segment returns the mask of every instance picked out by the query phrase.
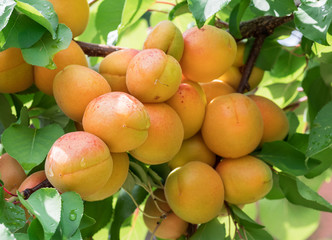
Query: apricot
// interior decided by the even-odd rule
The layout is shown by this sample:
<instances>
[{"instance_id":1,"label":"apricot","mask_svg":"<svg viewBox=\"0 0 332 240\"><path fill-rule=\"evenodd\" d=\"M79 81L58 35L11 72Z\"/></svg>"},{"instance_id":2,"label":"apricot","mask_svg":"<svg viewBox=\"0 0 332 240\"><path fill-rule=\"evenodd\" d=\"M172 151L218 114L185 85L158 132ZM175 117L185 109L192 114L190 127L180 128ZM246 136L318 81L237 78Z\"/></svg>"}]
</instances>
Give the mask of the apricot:
<instances>
[{"instance_id":1,"label":"apricot","mask_svg":"<svg viewBox=\"0 0 332 240\"><path fill-rule=\"evenodd\" d=\"M84 53L80 47L75 41L71 41L71 42L68 48L63 50L59 52L54 56L53 60L57 67L57 68L53 70L38 66L34 66L34 82L38 89L48 95L53 95L53 82L55 75L66 67L66 66L74 64L80 65L88 67L88 64Z\"/></svg>"},{"instance_id":2,"label":"apricot","mask_svg":"<svg viewBox=\"0 0 332 240\"><path fill-rule=\"evenodd\" d=\"M250 75L249 78L248 82L250 87L250 90L252 90L256 88L262 80L264 75L264 70L261 69L255 66L254 66Z\"/></svg>"},{"instance_id":3,"label":"apricot","mask_svg":"<svg viewBox=\"0 0 332 240\"><path fill-rule=\"evenodd\" d=\"M239 69L240 68L234 67L233 66L231 67L221 76L217 78L230 86L235 90L237 90L238 87L241 80L242 75Z\"/></svg>"},{"instance_id":4,"label":"apricot","mask_svg":"<svg viewBox=\"0 0 332 240\"><path fill-rule=\"evenodd\" d=\"M197 224L208 222L219 214L224 202L224 189L222 180L216 171L210 166L205 163L197 161L193 161L173 170L167 177L165 185L165 195L168 203L174 213L182 219L190 223Z\"/></svg>"},{"instance_id":5,"label":"apricot","mask_svg":"<svg viewBox=\"0 0 332 240\"><path fill-rule=\"evenodd\" d=\"M54 9L58 16L59 22L64 24L70 28L72 32L73 36L73 38L82 34L87 26L89 18L89 8L88 1L86 0L73 0L69 1L63 0L47 0L53 4Z\"/></svg>"},{"instance_id":6,"label":"apricot","mask_svg":"<svg viewBox=\"0 0 332 240\"><path fill-rule=\"evenodd\" d=\"M0 93L14 93L19 92L25 90L30 87L33 83L33 66L25 62L22 55L20 48L10 48L1 52L0 53Z\"/></svg>"},{"instance_id":7,"label":"apricot","mask_svg":"<svg viewBox=\"0 0 332 240\"><path fill-rule=\"evenodd\" d=\"M78 65L69 65L59 72L54 79L53 84L53 91L54 97L57 103L60 108L68 117L77 122L81 122L83 117L84 111L89 102L95 98L103 94L110 92L111 88L107 82L101 75L90 68Z\"/></svg>"},{"instance_id":8,"label":"apricot","mask_svg":"<svg viewBox=\"0 0 332 240\"><path fill-rule=\"evenodd\" d=\"M200 84L204 91L206 96L207 103L209 103L215 98L219 96L225 95L236 92L234 88L233 88L229 85L223 81L219 80L213 80L213 81L205 83L200 83Z\"/></svg>"},{"instance_id":9,"label":"apricot","mask_svg":"<svg viewBox=\"0 0 332 240\"><path fill-rule=\"evenodd\" d=\"M216 155L210 150L208 148L205 144L201 135L201 133L197 133L197 134L190 138L183 141L182 145L179 151L172 160L168 162L169 167L172 169L182 166L191 161L200 161L205 163L211 166L214 166L216 159Z\"/></svg>"},{"instance_id":10,"label":"apricot","mask_svg":"<svg viewBox=\"0 0 332 240\"><path fill-rule=\"evenodd\" d=\"M184 44L183 37L181 32L172 21L165 20L158 23L152 30L149 34L144 43L143 49L148 49L155 48L159 49L163 51L167 54L173 56L179 62L183 54Z\"/></svg>"},{"instance_id":11,"label":"apricot","mask_svg":"<svg viewBox=\"0 0 332 240\"><path fill-rule=\"evenodd\" d=\"M204 122L201 130L204 141L210 150L220 156L228 158L237 158L251 153L260 143L263 133L263 122L261 114L258 107L256 106L255 102L245 95L236 93L226 95L217 97L208 104Z\"/></svg>"},{"instance_id":12,"label":"apricot","mask_svg":"<svg viewBox=\"0 0 332 240\"><path fill-rule=\"evenodd\" d=\"M206 25L201 28L194 27L184 32L183 36L184 40L184 51L180 62L184 76L188 79L197 82L208 82L219 77L229 69L233 63L236 55L237 48L235 40L228 32L210 25Z\"/></svg>"},{"instance_id":13,"label":"apricot","mask_svg":"<svg viewBox=\"0 0 332 240\"><path fill-rule=\"evenodd\" d=\"M206 99L204 91L198 83L190 81L186 81L181 83L176 93L168 100L165 102L169 105L176 111L180 118L182 122L184 130L184 139L188 139L197 133L200 129L203 123L204 117L205 115Z\"/></svg>"},{"instance_id":14,"label":"apricot","mask_svg":"<svg viewBox=\"0 0 332 240\"><path fill-rule=\"evenodd\" d=\"M154 219L143 214L143 219L145 224L151 233L153 233L156 237L166 239L177 239L186 232L188 227L188 223L181 219L176 214L172 212L166 200L163 189L158 189L153 192L153 196L157 197L154 201L151 195L148 198L145 205L144 212L150 216L155 217ZM166 218L162 218L166 215ZM156 217L160 217L159 219Z\"/></svg>"},{"instance_id":15,"label":"apricot","mask_svg":"<svg viewBox=\"0 0 332 240\"><path fill-rule=\"evenodd\" d=\"M245 47L245 43L243 42L238 42L237 45L237 51L236 56L234 61L233 66L237 67L241 67L241 66L245 65L244 58Z\"/></svg>"},{"instance_id":16,"label":"apricot","mask_svg":"<svg viewBox=\"0 0 332 240\"><path fill-rule=\"evenodd\" d=\"M182 123L180 118L176 112L168 105L164 103L159 103L157 104L144 104L150 118L151 125L148 131L148 136L145 142L140 146L130 152L135 158L147 164L159 164L167 162L171 160L177 153L180 149L183 140L184 132Z\"/></svg>"},{"instance_id":17,"label":"apricot","mask_svg":"<svg viewBox=\"0 0 332 240\"><path fill-rule=\"evenodd\" d=\"M36 186L42 182L47 179L46 175L44 170L42 170L33 173L25 179L19 187L18 190L19 192L23 192L26 189L32 188Z\"/></svg>"},{"instance_id":18,"label":"apricot","mask_svg":"<svg viewBox=\"0 0 332 240\"><path fill-rule=\"evenodd\" d=\"M182 77L181 68L176 59L169 55L166 55L161 49L146 49L137 54L129 63L126 76L126 82L129 92L143 103L154 103L163 102L167 100L175 94L180 84Z\"/></svg>"},{"instance_id":19,"label":"apricot","mask_svg":"<svg viewBox=\"0 0 332 240\"><path fill-rule=\"evenodd\" d=\"M239 158L233 159L222 159L216 168L216 170L221 177L224 185L225 191L225 201L234 204L245 204L254 202L262 198L271 190L273 183L272 178L272 174L271 170L267 164L260 160L254 157L248 155Z\"/></svg>"},{"instance_id":20,"label":"apricot","mask_svg":"<svg viewBox=\"0 0 332 240\"><path fill-rule=\"evenodd\" d=\"M4 187L11 193L16 195L16 191L24 180L26 179L26 175L25 172L19 162L8 154L9 153L6 153L0 156L0 178L4 184ZM9 198L10 196L8 193L4 192L5 198Z\"/></svg>"},{"instance_id":21,"label":"apricot","mask_svg":"<svg viewBox=\"0 0 332 240\"><path fill-rule=\"evenodd\" d=\"M126 84L126 74L128 65L131 60L139 51L134 49L127 49L123 50L117 51L106 56L101 62L99 68L99 73L107 80L113 91L119 91L129 93Z\"/></svg>"},{"instance_id":22,"label":"apricot","mask_svg":"<svg viewBox=\"0 0 332 240\"><path fill-rule=\"evenodd\" d=\"M250 98L255 102L259 109L261 113L263 120L264 126L263 135L261 141L261 145L265 142L269 142L273 141L282 140L287 136L289 129L289 123L285 113L281 108L272 101L264 97L260 96L251 95Z\"/></svg>"},{"instance_id":23,"label":"apricot","mask_svg":"<svg viewBox=\"0 0 332 240\"><path fill-rule=\"evenodd\" d=\"M134 97L126 93L120 92L113 92L102 95L91 101L84 112L83 121L82 121L84 130L93 134L101 138L108 146L111 152L125 152L137 148L145 142L148 136L148 130L150 126L150 121L148 113L143 104Z\"/></svg>"},{"instance_id":24,"label":"apricot","mask_svg":"<svg viewBox=\"0 0 332 240\"><path fill-rule=\"evenodd\" d=\"M68 133L57 139L51 148L47 156L45 164L45 170L47 178L51 184L61 192L74 191L78 193L83 198L96 192L106 184L112 173L113 165L113 161L108 147L101 139L94 135L86 132L78 131Z\"/></svg>"},{"instance_id":25,"label":"apricot","mask_svg":"<svg viewBox=\"0 0 332 240\"><path fill-rule=\"evenodd\" d=\"M125 181L127 177L129 168L129 158L127 153L111 153L111 154L113 161L113 169L112 173L107 182L104 186L95 193L86 197L85 198L86 201L97 201L102 200L111 196L119 190Z\"/></svg>"}]
</instances>

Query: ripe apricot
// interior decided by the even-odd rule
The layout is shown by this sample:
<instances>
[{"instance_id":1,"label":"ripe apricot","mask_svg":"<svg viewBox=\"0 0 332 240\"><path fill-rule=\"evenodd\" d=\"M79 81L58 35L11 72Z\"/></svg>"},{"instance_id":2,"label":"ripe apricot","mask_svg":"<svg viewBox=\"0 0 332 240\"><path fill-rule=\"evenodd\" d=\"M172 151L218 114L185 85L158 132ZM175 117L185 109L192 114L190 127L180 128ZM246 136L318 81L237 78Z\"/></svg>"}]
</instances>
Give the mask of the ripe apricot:
<instances>
[{"instance_id":1,"label":"ripe apricot","mask_svg":"<svg viewBox=\"0 0 332 240\"><path fill-rule=\"evenodd\" d=\"M237 45L237 51L236 56L234 61L233 66L237 67L241 67L241 66L245 65L244 59L245 43L243 42L238 42Z\"/></svg>"},{"instance_id":2,"label":"ripe apricot","mask_svg":"<svg viewBox=\"0 0 332 240\"><path fill-rule=\"evenodd\" d=\"M194 27L183 33L184 43L184 51L180 62L184 76L188 79L197 82L208 82L217 78L227 71L229 67L233 64L236 54L237 49L235 39L227 32L210 25L206 25L201 28Z\"/></svg>"},{"instance_id":3,"label":"ripe apricot","mask_svg":"<svg viewBox=\"0 0 332 240\"><path fill-rule=\"evenodd\" d=\"M215 98L219 96L225 95L236 92L234 88L233 88L222 80L213 80L213 81L205 83L200 83L200 84L204 91L206 96L207 103L209 103Z\"/></svg>"},{"instance_id":4,"label":"ripe apricot","mask_svg":"<svg viewBox=\"0 0 332 240\"><path fill-rule=\"evenodd\" d=\"M14 93L19 92L25 90L30 87L33 83L33 66L25 62L22 55L20 48L10 48L1 52L0 53L0 93Z\"/></svg>"},{"instance_id":5,"label":"ripe apricot","mask_svg":"<svg viewBox=\"0 0 332 240\"><path fill-rule=\"evenodd\" d=\"M66 67L66 66L74 64L80 65L88 67L88 64L84 53L80 47L75 41L71 41L71 42L68 48L63 50L59 52L54 56L53 60L57 67L57 68L53 70L38 66L34 66L34 80L35 84L38 88L40 90L46 94L53 95L53 82L55 75Z\"/></svg>"},{"instance_id":6,"label":"ripe apricot","mask_svg":"<svg viewBox=\"0 0 332 240\"><path fill-rule=\"evenodd\" d=\"M44 170L42 170L33 173L25 179L19 187L18 190L20 192L24 191L25 189L32 188L36 186L42 182L47 179L46 175Z\"/></svg>"},{"instance_id":7,"label":"ripe apricot","mask_svg":"<svg viewBox=\"0 0 332 240\"><path fill-rule=\"evenodd\" d=\"M235 93L217 97L208 104L204 121L201 132L204 140L209 149L220 156L228 158L235 158L246 155L253 151L259 144L263 133L263 121L259 110L253 100L243 94Z\"/></svg>"},{"instance_id":8,"label":"ripe apricot","mask_svg":"<svg viewBox=\"0 0 332 240\"><path fill-rule=\"evenodd\" d=\"M151 195L150 195L145 204L144 212L150 216L155 217L155 218L148 217L147 215L143 215L143 220L150 232L154 234L156 237L166 239L176 239L185 233L188 227L188 223L181 219L176 214L172 212L166 200L163 190L158 189L153 192L153 196L157 197L154 201ZM159 219L156 217L160 217Z\"/></svg>"},{"instance_id":9,"label":"ripe apricot","mask_svg":"<svg viewBox=\"0 0 332 240\"><path fill-rule=\"evenodd\" d=\"M78 193L83 198L96 192L105 185L112 173L113 165L112 157L106 144L101 139L94 135L86 132L77 131L68 133L57 139L51 148L47 156L45 164L45 170L47 178L51 184L61 192L74 191Z\"/></svg>"},{"instance_id":10,"label":"ripe apricot","mask_svg":"<svg viewBox=\"0 0 332 240\"><path fill-rule=\"evenodd\" d=\"M249 77L248 84L249 82L250 90L251 90L257 87L262 80L264 75L264 70L261 69L255 66L254 66L251 73Z\"/></svg>"},{"instance_id":11,"label":"ripe apricot","mask_svg":"<svg viewBox=\"0 0 332 240\"><path fill-rule=\"evenodd\" d=\"M241 80L242 75L239 69L239 68L233 66L229 68L224 74L217 78L220 80L226 83L234 89L237 90L238 87Z\"/></svg>"},{"instance_id":12,"label":"ripe apricot","mask_svg":"<svg viewBox=\"0 0 332 240\"><path fill-rule=\"evenodd\" d=\"M221 177L224 185L225 191L225 201L234 204L245 204L254 202L260 199L266 195L271 189L273 184L272 179L272 174L271 170L267 164L260 160L254 157L248 155L239 158L233 159L222 159L216 168L216 170Z\"/></svg>"},{"instance_id":13,"label":"ripe apricot","mask_svg":"<svg viewBox=\"0 0 332 240\"><path fill-rule=\"evenodd\" d=\"M84 111L89 102L95 98L112 90L106 80L98 73L91 69L90 68L78 65L69 65L59 72L54 79L53 84L53 91L54 97L57 103L60 108L68 117L77 122L81 122L83 117Z\"/></svg>"},{"instance_id":14,"label":"ripe apricot","mask_svg":"<svg viewBox=\"0 0 332 240\"><path fill-rule=\"evenodd\" d=\"M95 193L92 194L86 197L85 198L86 201L99 201L111 196L119 190L125 181L127 177L129 168L129 158L127 153L111 153L111 154L113 161L113 169L112 173L107 182L104 186Z\"/></svg>"},{"instance_id":15,"label":"ripe apricot","mask_svg":"<svg viewBox=\"0 0 332 240\"><path fill-rule=\"evenodd\" d=\"M216 159L216 155L210 150L208 148L205 144L201 135L201 133L197 133L197 134L190 138L183 141L182 145L179 152L178 152L172 160L168 162L169 167L172 169L185 165L187 162L194 161L200 161L205 163L211 166L214 166Z\"/></svg>"},{"instance_id":16,"label":"ripe apricot","mask_svg":"<svg viewBox=\"0 0 332 240\"><path fill-rule=\"evenodd\" d=\"M150 118L151 125L148 131L148 136L145 142L140 146L130 152L135 158L145 163L150 164L159 164L167 162L171 160L176 154L180 150L181 144L183 140L184 132L181 120L177 113L168 105L164 103L160 103L156 104L144 104Z\"/></svg>"},{"instance_id":17,"label":"ripe apricot","mask_svg":"<svg viewBox=\"0 0 332 240\"><path fill-rule=\"evenodd\" d=\"M161 49L146 49L137 54L130 62L128 66L126 78L126 82L129 92L143 103L154 103L163 102L169 99L177 90L180 84L182 78L180 65L172 56L166 55Z\"/></svg>"},{"instance_id":18,"label":"ripe apricot","mask_svg":"<svg viewBox=\"0 0 332 240\"><path fill-rule=\"evenodd\" d=\"M216 171L210 166L205 163L197 161L193 161L173 170L167 177L165 185L165 195L168 203L174 213L182 219L193 224L198 224L208 222L219 214L224 202L224 189L222 180Z\"/></svg>"},{"instance_id":19,"label":"ripe apricot","mask_svg":"<svg viewBox=\"0 0 332 240\"><path fill-rule=\"evenodd\" d=\"M179 88L175 94L168 100L165 102L169 105L176 111L180 118L182 122L184 130L184 139L188 139L197 133L200 129L203 123L204 118L205 114L206 100L205 94L201 87L198 83L190 81L185 81L180 84Z\"/></svg>"},{"instance_id":20,"label":"ripe apricot","mask_svg":"<svg viewBox=\"0 0 332 240\"><path fill-rule=\"evenodd\" d=\"M106 56L101 62L99 68L99 73L107 80L113 91L129 92L126 85L126 74L128 65L131 60L139 51L134 49L126 49L124 50L116 51Z\"/></svg>"},{"instance_id":21,"label":"ripe apricot","mask_svg":"<svg viewBox=\"0 0 332 240\"><path fill-rule=\"evenodd\" d=\"M12 157L7 153L6 153L0 156L0 178L4 184L4 186L7 190L13 194L16 194L16 191L24 180L26 179L26 175L22 167L18 161ZM10 197L9 193L4 192L6 198Z\"/></svg>"},{"instance_id":22,"label":"ripe apricot","mask_svg":"<svg viewBox=\"0 0 332 240\"><path fill-rule=\"evenodd\" d=\"M73 38L82 34L86 27L88 23L89 17L89 8L88 1L86 0L73 0L69 1L61 0L47 0L52 3L55 11L58 15L59 23L63 23L68 26L71 30L73 35Z\"/></svg>"},{"instance_id":23,"label":"ripe apricot","mask_svg":"<svg viewBox=\"0 0 332 240\"><path fill-rule=\"evenodd\" d=\"M165 20L158 23L152 30L149 34L144 43L143 49L157 48L163 51L167 54L173 56L179 62L183 54L184 44L183 37L181 32L172 21Z\"/></svg>"},{"instance_id":24,"label":"ripe apricot","mask_svg":"<svg viewBox=\"0 0 332 240\"><path fill-rule=\"evenodd\" d=\"M287 136L289 129L289 123L285 113L281 108L272 101L264 97L260 96L251 95L250 98L255 102L259 109L263 118L264 127L263 134L261 141L261 143L282 140Z\"/></svg>"},{"instance_id":25,"label":"ripe apricot","mask_svg":"<svg viewBox=\"0 0 332 240\"><path fill-rule=\"evenodd\" d=\"M148 113L142 103L134 97L126 93L120 92L112 92L103 95L91 101L85 111L82 122L84 130L93 134L101 138L108 146L111 152L125 152L137 148L145 142L148 136L148 130L150 126L150 121Z\"/></svg>"}]
</instances>

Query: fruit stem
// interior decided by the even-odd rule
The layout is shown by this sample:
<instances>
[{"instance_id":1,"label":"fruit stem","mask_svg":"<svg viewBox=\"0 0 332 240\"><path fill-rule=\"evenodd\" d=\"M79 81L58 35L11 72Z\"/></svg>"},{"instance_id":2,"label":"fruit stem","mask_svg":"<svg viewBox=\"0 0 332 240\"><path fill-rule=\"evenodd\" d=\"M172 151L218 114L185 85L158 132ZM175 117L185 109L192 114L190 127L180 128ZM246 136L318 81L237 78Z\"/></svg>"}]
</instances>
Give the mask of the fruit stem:
<instances>
[{"instance_id":1,"label":"fruit stem","mask_svg":"<svg viewBox=\"0 0 332 240\"><path fill-rule=\"evenodd\" d=\"M34 187L32 188L28 188L22 191L21 193L23 196L23 197L25 200L29 198L31 194L38 190L42 188L54 188L52 184L47 180L49 179L46 179Z\"/></svg>"},{"instance_id":2,"label":"fruit stem","mask_svg":"<svg viewBox=\"0 0 332 240\"><path fill-rule=\"evenodd\" d=\"M13 196L17 197L17 195L12 193L4 187L5 186L0 183L0 187L2 187L5 192L10 195Z\"/></svg>"}]
</instances>

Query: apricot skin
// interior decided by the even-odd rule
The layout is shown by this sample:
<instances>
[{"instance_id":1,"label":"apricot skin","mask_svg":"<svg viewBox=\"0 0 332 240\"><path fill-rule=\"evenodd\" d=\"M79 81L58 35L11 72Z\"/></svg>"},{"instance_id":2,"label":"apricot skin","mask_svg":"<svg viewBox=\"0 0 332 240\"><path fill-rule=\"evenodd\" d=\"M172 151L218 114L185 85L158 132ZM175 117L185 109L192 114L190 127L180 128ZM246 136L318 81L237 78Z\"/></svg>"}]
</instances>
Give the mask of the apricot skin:
<instances>
[{"instance_id":1,"label":"apricot skin","mask_svg":"<svg viewBox=\"0 0 332 240\"><path fill-rule=\"evenodd\" d=\"M23 169L17 160L12 157L7 153L6 153L0 156L0 178L4 184L4 186L7 190L13 194L16 194L16 190L18 189L21 184L26 178L27 177ZM4 192L6 198L10 197L9 193Z\"/></svg>"},{"instance_id":2,"label":"apricot skin","mask_svg":"<svg viewBox=\"0 0 332 240\"><path fill-rule=\"evenodd\" d=\"M61 110L70 118L75 121L81 122L86 107L90 101L99 96L103 94L107 93L111 91L110 87L106 80L99 74L90 68L78 65L69 65L59 72L54 79L53 86L53 93L56 101Z\"/></svg>"},{"instance_id":3,"label":"apricot skin","mask_svg":"<svg viewBox=\"0 0 332 240\"><path fill-rule=\"evenodd\" d=\"M95 193L86 197L85 200L88 201L97 201L102 200L111 196L119 190L125 181L127 177L129 168L129 158L127 153L111 153L111 154L113 161L113 169L112 173L107 182L104 186Z\"/></svg>"},{"instance_id":4,"label":"apricot skin","mask_svg":"<svg viewBox=\"0 0 332 240\"><path fill-rule=\"evenodd\" d=\"M0 93L14 93L19 92L25 90L30 87L33 83L33 66L25 62L22 55L20 48L10 48L1 52L0 53Z\"/></svg>"},{"instance_id":5,"label":"apricot skin","mask_svg":"<svg viewBox=\"0 0 332 240\"><path fill-rule=\"evenodd\" d=\"M45 164L45 170L47 178L53 186L61 192L74 191L78 193L83 198L96 192L105 185L112 173L113 165L112 157L106 144L99 138L89 133L77 131L79 132L70 132L57 139L51 148L47 156Z\"/></svg>"},{"instance_id":6,"label":"apricot skin","mask_svg":"<svg viewBox=\"0 0 332 240\"><path fill-rule=\"evenodd\" d=\"M127 71L126 78L126 82L129 92L143 103L153 103L164 102L174 95L180 84L182 78L180 65L172 56L166 55L161 49L146 49L137 54L130 62Z\"/></svg>"},{"instance_id":7,"label":"apricot skin","mask_svg":"<svg viewBox=\"0 0 332 240\"><path fill-rule=\"evenodd\" d=\"M68 48L63 50L59 52L54 56L53 60L57 67L57 68L53 70L38 66L34 66L34 82L38 89L45 93L49 95L53 95L53 82L55 75L66 67L66 66L74 64L83 66L88 67L88 64L84 53L80 47L75 41L71 41L71 42Z\"/></svg>"},{"instance_id":8,"label":"apricot skin","mask_svg":"<svg viewBox=\"0 0 332 240\"><path fill-rule=\"evenodd\" d=\"M166 218L161 221L161 219L154 218L150 218L145 215L143 217L144 222L151 233L160 238L167 239L176 239L185 233L188 227L188 223L183 220L177 216L172 212L167 202L163 202L156 199L156 203L155 203L151 195L150 195L145 204L144 212L150 216L158 217L162 217L163 213L157 208L155 204L163 211L167 214ZM153 192L153 195L162 200L166 201L163 190L158 189ZM158 222L162 222L159 225Z\"/></svg>"},{"instance_id":9,"label":"apricot skin","mask_svg":"<svg viewBox=\"0 0 332 240\"><path fill-rule=\"evenodd\" d=\"M245 43L241 42L240 42L238 43L237 44L237 51L236 56L234 61L233 66L238 67L240 67L244 65L245 64L244 59Z\"/></svg>"},{"instance_id":10,"label":"apricot skin","mask_svg":"<svg viewBox=\"0 0 332 240\"><path fill-rule=\"evenodd\" d=\"M190 138L183 141L182 145L180 150L170 162L168 162L169 167L172 169L182 166L191 161L200 161L205 163L211 166L214 166L216 159L216 155L206 146L200 133L197 133L197 134Z\"/></svg>"},{"instance_id":11,"label":"apricot skin","mask_svg":"<svg viewBox=\"0 0 332 240\"><path fill-rule=\"evenodd\" d=\"M236 92L235 89L226 83L220 80L213 80L213 81L206 83L200 83L200 84L204 91L206 96L207 103L209 103L215 98L219 96L225 95Z\"/></svg>"},{"instance_id":12,"label":"apricot skin","mask_svg":"<svg viewBox=\"0 0 332 240\"><path fill-rule=\"evenodd\" d=\"M236 93L226 95L217 97L208 104L206 112L205 118L201 132L204 140L209 149L220 156L228 158L237 158L249 154L259 145L263 132L263 121L259 110L255 103L248 97L242 94Z\"/></svg>"},{"instance_id":13,"label":"apricot skin","mask_svg":"<svg viewBox=\"0 0 332 240\"><path fill-rule=\"evenodd\" d=\"M142 103L134 97L126 93L120 92L112 92L103 95L91 101L85 111L83 118L83 126L84 130L93 134L101 138L108 146L111 152L124 152L135 149L144 143L148 136L148 130L150 126L150 119L147 111Z\"/></svg>"},{"instance_id":14,"label":"apricot skin","mask_svg":"<svg viewBox=\"0 0 332 240\"><path fill-rule=\"evenodd\" d=\"M167 162L171 160L176 154L180 150L181 144L183 140L184 132L181 120L177 113L169 106L164 103L160 103L156 104L144 104L145 108L149 114L150 118L151 125L148 131L148 136L146 140L142 145L135 149L130 152L135 158L147 164L159 164Z\"/></svg>"},{"instance_id":15,"label":"apricot skin","mask_svg":"<svg viewBox=\"0 0 332 240\"><path fill-rule=\"evenodd\" d=\"M199 29L195 27L188 30L183 34L184 42L184 50L182 58L180 62L184 76L188 79L197 82L208 82L221 76L233 64L236 54L237 49L235 40L230 34L225 31L209 25L206 25Z\"/></svg>"},{"instance_id":16,"label":"apricot skin","mask_svg":"<svg viewBox=\"0 0 332 240\"><path fill-rule=\"evenodd\" d=\"M73 34L73 38L82 34L86 27L88 23L89 17L89 8L88 1L86 0L73 0L69 1L63 0L47 0L52 3L55 11L58 15L59 23L63 23L68 26L71 30Z\"/></svg>"},{"instance_id":17,"label":"apricot skin","mask_svg":"<svg viewBox=\"0 0 332 240\"><path fill-rule=\"evenodd\" d=\"M285 113L281 108L272 101L264 97L260 96L251 95L250 97L256 104L260 110L261 114L263 118L264 126L263 137L262 135L261 146L265 142L269 142L273 141L282 140L287 136L289 129L289 123Z\"/></svg>"},{"instance_id":18,"label":"apricot skin","mask_svg":"<svg viewBox=\"0 0 332 240\"><path fill-rule=\"evenodd\" d=\"M165 185L165 195L168 203L174 213L182 219L190 223L197 224L204 223L209 221L218 215L223 205L224 199L224 189L222 181L217 172L210 166L204 163L196 161L192 161L179 168L174 169L167 177Z\"/></svg>"},{"instance_id":19,"label":"apricot skin","mask_svg":"<svg viewBox=\"0 0 332 240\"><path fill-rule=\"evenodd\" d=\"M42 182L47 179L46 175L44 170L42 170L33 173L25 179L19 187L18 190L20 192L24 191L25 189L32 188L36 186Z\"/></svg>"},{"instance_id":20,"label":"apricot skin","mask_svg":"<svg viewBox=\"0 0 332 240\"><path fill-rule=\"evenodd\" d=\"M123 50L117 51L106 56L101 62L99 68L99 73L107 80L113 91L119 91L129 93L126 84L126 74L128 65L131 60L139 51L134 49L127 49Z\"/></svg>"},{"instance_id":21,"label":"apricot skin","mask_svg":"<svg viewBox=\"0 0 332 240\"><path fill-rule=\"evenodd\" d=\"M180 118L182 122L184 129L184 139L188 139L197 133L200 129L203 123L204 117L205 116L206 98L204 92L199 84L195 82L190 81L186 81L181 83L177 91L166 103L172 107L176 111Z\"/></svg>"},{"instance_id":22,"label":"apricot skin","mask_svg":"<svg viewBox=\"0 0 332 240\"><path fill-rule=\"evenodd\" d=\"M179 62L181 58L183 53L184 43L182 34L178 28L177 28L173 22L166 20L160 22L152 29L144 43L143 49L157 48L163 51L167 54L173 56Z\"/></svg>"},{"instance_id":23,"label":"apricot skin","mask_svg":"<svg viewBox=\"0 0 332 240\"><path fill-rule=\"evenodd\" d=\"M260 160L249 155L234 159L224 159L220 162L216 168L223 181L225 190L225 201L234 204L245 204L255 202L260 199L264 197L271 189L273 184L272 181L272 174L271 170L267 164Z\"/></svg>"}]
</instances>

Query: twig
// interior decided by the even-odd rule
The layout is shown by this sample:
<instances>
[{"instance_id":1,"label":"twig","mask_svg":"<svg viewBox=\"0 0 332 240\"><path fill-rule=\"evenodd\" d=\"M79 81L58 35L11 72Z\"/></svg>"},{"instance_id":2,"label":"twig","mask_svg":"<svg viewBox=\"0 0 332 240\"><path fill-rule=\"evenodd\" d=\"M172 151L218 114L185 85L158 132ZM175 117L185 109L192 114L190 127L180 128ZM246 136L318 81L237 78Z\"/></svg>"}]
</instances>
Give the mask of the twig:
<instances>
[{"instance_id":1,"label":"twig","mask_svg":"<svg viewBox=\"0 0 332 240\"><path fill-rule=\"evenodd\" d=\"M288 110L292 111L296 109L298 107L299 107L300 104L308 100L308 98L309 97L305 96L301 98L297 101L291 104L290 104L283 108L283 110Z\"/></svg>"},{"instance_id":2,"label":"twig","mask_svg":"<svg viewBox=\"0 0 332 240\"><path fill-rule=\"evenodd\" d=\"M194 234L197 230L197 224L193 224L189 223L187 230L187 234L186 238L188 239L192 236L194 235Z\"/></svg>"},{"instance_id":3,"label":"twig","mask_svg":"<svg viewBox=\"0 0 332 240\"><path fill-rule=\"evenodd\" d=\"M99 0L92 0L90 1L89 1L88 5L89 3L89 7L90 7L95 3Z\"/></svg>"},{"instance_id":4,"label":"twig","mask_svg":"<svg viewBox=\"0 0 332 240\"><path fill-rule=\"evenodd\" d=\"M229 24L223 21L218 18L216 18L215 22L215 26L219 28L229 28Z\"/></svg>"},{"instance_id":5,"label":"twig","mask_svg":"<svg viewBox=\"0 0 332 240\"><path fill-rule=\"evenodd\" d=\"M46 180L43 181L34 187L32 188L28 188L22 191L21 193L23 196L25 200L29 198L31 194L38 190L42 188L54 188L50 182L49 182L47 178Z\"/></svg>"},{"instance_id":6,"label":"twig","mask_svg":"<svg viewBox=\"0 0 332 240\"><path fill-rule=\"evenodd\" d=\"M164 4L168 5L175 6L176 4L169 2L161 1L157 1L154 3L159 4Z\"/></svg>"},{"instance_id":7,"label":"twig","mask_svg":"<svg viewBox=\"0 0 332 240\"><path fill-rule=\"evenodd\" d=\"M104 57L113 52L120 50L127 49L121 47L111 46L99 44L88 43L86 42L76 41L77 44L81 47L85 54L91 57L92 56Z\"/></svg>"}]
</instances>

